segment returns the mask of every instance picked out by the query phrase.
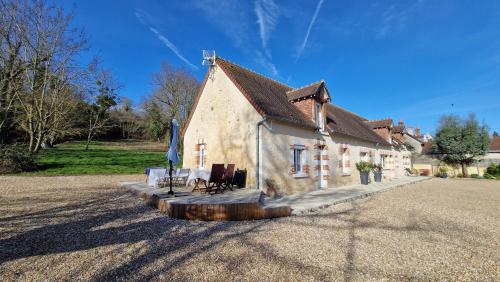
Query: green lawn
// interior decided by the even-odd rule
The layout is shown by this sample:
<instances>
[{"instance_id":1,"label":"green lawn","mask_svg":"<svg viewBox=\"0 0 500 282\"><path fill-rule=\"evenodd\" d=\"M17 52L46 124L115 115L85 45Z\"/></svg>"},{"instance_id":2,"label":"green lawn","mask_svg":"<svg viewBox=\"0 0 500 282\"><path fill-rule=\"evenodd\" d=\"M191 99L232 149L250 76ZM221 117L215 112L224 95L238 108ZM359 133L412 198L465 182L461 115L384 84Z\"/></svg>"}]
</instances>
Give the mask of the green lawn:
<instances>
[{"instance_id":1,"label":"green lawn","mask_svg":"<svg viewBox=\"0 0 500 282\"><path fill-rule=\"evenodd\" d=\"M145 142L135 141L105 142L92 142L88 152L84 150L85 146L85 142L81 141L73 141L57 145L54 149L44 150L39 153L37 160L40 166L39 170L35 172L23 173L29 175L65 175L88 174L128 174L143 173L145 167L149 167L166 166L165 153L158 148L152 149L147 146L140 146Z\"/></svg>"}]
</instances>

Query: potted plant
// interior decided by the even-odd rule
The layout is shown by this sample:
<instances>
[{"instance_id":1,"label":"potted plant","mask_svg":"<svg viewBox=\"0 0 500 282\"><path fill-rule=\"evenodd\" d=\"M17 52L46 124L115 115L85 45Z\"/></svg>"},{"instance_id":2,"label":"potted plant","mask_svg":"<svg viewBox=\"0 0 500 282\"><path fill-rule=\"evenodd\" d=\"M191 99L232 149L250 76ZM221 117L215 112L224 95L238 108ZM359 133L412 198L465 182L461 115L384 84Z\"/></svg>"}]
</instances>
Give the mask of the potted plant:
<instances>
[{"instance_id":1,"label":"potted plant","mask_svg":"<svg viewBox=\"0 0 500 282\"><path fill-rule=\"evenodd\" d=\"M377 182L381 182L382 178L382 168L381 164L374 164L372 165L372 169L374 176L374 181Z\"/></svg>"},{"instance_id":2,"label":"potted plant","mask_svg":"<svg viewBox=\"0 0 500 282\"><path fill-rule=\"evenodd\" d=\"M439 167L439 176L442 178L446 178L448 177L447 170L448 172L448 168L446 167Z\"/></svg>"},{"instance_id":3,"label":"potted plant","mask_svg":"<svg viewBox=\"0 0 500 282\"><path fill-rule=\"evenodd\" d=\"M368 184L369 180L369 173L371 170L371 164L367 162L363 161L356 163L356 167L359 172L360 172L360 176L361 184L366 185Z\"/></svg>"},{"instance_id":4,"label":"potted plant","mask_svg":"<svg viewBox=\"0 0 500 282\"><path fill-rule=\"evenodd\" d=\"M267 196L273 198L277 198L279 195L279 190L278 185L277 185L275 180L270 178L266 178L265 181L266 188L265 193Z\"/></svg>"}]
</instances>

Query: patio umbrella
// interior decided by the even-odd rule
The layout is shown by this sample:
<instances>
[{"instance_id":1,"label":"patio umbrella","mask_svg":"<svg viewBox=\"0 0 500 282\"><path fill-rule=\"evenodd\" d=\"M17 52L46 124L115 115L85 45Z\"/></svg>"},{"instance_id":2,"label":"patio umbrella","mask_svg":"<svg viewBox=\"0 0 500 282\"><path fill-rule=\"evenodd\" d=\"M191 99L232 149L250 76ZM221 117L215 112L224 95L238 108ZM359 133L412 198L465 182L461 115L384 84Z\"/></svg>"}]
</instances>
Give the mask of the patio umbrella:
<instances>
[{"instance_id":1,"label":"patio umbrella","mask_svg":"<svg viewBox=\"0 0 500 282\"><path fill-rule=\"evenodd\" d=\"M178 130L179 126L177 120L173 119L171 123L170 132L170 144L169 149L166 155L166 157L169 163L170 188L168 194L174 194L173 190L172 189L172 177L173 165L177 164L179 162L179 158L177 150L178 136Z\"/></svg>"}]
</instances>

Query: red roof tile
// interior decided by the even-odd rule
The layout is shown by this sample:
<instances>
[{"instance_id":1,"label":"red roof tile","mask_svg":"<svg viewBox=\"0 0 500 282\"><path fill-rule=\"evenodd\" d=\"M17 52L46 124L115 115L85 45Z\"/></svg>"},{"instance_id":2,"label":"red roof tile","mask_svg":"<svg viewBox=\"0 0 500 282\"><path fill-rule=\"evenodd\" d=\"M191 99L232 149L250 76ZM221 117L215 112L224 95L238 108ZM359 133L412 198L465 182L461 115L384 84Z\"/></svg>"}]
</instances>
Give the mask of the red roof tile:
<instances>
[{"instance_id":1,"label":"red roof tile","mask_svg":"<svg viewBox=\"0 0 500 282\"><path fill-rule=\"evenodd\" d=\"M286 92L294 89L284 84L283 84L228 61L221 58L217 58L215 63L222 69L256 109L261 114L265 117L295 124L302 127L313 128L317 127L313 121L308 118L295 106L289 102Z\"/></svg>"},{"instance_id":2,"label":"red roof tile","mask_svg":"<svg viewBox=\"0 0 500 282\"><path fill-rule=\"evenodd\" d=\"M490 152L500 152L500 136L493 136L492 141L490 145Z\"/></svg>"},{"instance_id":3,"label":"red roof tile","mask_svg":"<svg viewBox=\"0 0 500 282\"><path fill-rule=\"evenodd\" d=\"M327 125L329 130L334 133L338 133L346 135L360 139L366 141L374 143L378 143L384 145L390 145L387 141L374 132L366 123L366 119L360 116L346 110L342 108L331 104L327 104Z\"/></svg>"},{"instance_id":4,"label":"red roof tile","mask_svg":"<svg viewBox=\"0 0 500 282\"><path fill-rule=\"evenodd\" d=\"M325 85L324 81L319 81L300 88L291 90L287 92L287 96L289 101L291 101L302 98L314 96L319 94L321 90Z\"/></svg>"},{"instance_id":5,"label":"red roof tile","mask_svg":"<svg viewBox=\"0 0 500 282\"><path fill-rule=\"evenodd\" d=\"M385 119L379 120L375 120L365 121L365 123L373 129L380 128L391 127L393 123L393 121L391 118L387 118Z\"/></svg>"},{"instance_id":6,"label":"red roof tile","mask_svg":"<svg viewBox=\"0 0 500 282\"><path fill-rule=\"evenodd\" d=\"M392 131L394 133L404 133L404 129L405 129L404 125L396 125L398 126L393 126Z\"/></svg>"}]
</instances>

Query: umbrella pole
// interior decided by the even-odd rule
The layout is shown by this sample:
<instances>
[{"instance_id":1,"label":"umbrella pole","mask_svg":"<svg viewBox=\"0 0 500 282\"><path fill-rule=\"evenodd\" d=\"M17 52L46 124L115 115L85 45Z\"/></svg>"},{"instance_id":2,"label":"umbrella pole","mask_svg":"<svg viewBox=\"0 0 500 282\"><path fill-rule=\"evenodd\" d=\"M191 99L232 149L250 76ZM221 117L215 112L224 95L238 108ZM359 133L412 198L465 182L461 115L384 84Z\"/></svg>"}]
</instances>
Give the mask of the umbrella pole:
<instances>
[{"instance_id":1,"label":"umbrella pole","mask_svg":"<svg viewBox=\"0 0 500 282\"><path fill-rule=\"evenodd\" d=\"M172 187L172 173L173 169L172 165L172 161L169 160L169 174L170 178L169 176L170 182L170 189L168 193L168 194L173 195L174 193Z\"/></svg>"}]
</instances>

